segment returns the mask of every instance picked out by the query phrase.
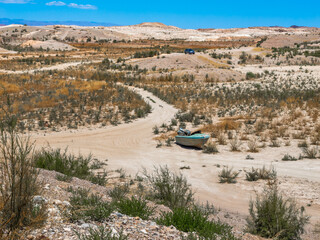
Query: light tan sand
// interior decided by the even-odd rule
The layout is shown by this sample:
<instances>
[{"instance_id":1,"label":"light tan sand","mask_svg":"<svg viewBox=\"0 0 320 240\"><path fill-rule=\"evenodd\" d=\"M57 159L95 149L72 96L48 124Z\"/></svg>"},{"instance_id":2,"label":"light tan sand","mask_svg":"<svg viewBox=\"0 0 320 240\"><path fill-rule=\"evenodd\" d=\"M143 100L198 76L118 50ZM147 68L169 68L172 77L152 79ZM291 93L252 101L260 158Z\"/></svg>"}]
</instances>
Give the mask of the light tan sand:
<instances>
[{"instance_id":1,"label":"light tan sand","mask_svg":"<svg viewBox=\"0 0 320 240\"><path fill-rule=\"evenodd\" d=\"M60 42L53 40L41 41L33 40L29 40L21 44L22 47L32 47L38 49L40 48L45 49L56 50L67 51L74 50L75 48L68 44Z\"/></svg>"}]
</instances>

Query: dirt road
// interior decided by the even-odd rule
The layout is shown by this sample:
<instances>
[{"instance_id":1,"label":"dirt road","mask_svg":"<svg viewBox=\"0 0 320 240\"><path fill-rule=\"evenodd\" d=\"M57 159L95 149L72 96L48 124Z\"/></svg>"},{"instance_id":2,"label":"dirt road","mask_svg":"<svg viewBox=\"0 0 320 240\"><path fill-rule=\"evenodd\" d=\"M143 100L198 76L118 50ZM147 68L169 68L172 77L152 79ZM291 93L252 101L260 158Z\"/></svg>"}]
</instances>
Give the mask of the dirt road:
<instances>
[{"instance_id":1,"label":"dirt road","mask_svg":"<svg viewBox=\"0 0 320 240\"><path fill-rule=\"evenodd\" d=\"M307 160L292 162L285 162L280 160L285 153L298 154L296 144L289 147L280 147L275 151L269 148L264 149L260 153L252 154L255 160L246 160L247 152L235 152L225 151L216 155L207 155L198 150L182 148L176 145L169 147L156 148L156 143L153 139L152 127L171 120L178 110L144 90L130 87L142 96L152 106L153 110L146 118L137 120L131 123L95 129L87 129L48 133L36 133L31 136L36 142L37 147L49 145L53 147L68 148L71 152L86 154L92 153L97 158L101 160L109 159L107 169L114 169L123 168L129 174L133 176L144 167L151 170L155 166L167 164L170 169L177 171L183 166L189 166L191 170L182 170L196 192L196 197L201 201L210 201L215 205L244 215L248 213L248 204L251 198L255 196L255 190L263 188L264 182L250 183L244 180L245 174L241 172L238 184L218 184L218 173L224 165L232 166L236 170L250 169L251 167L274 166L278 173L281 187L285 194L296 198L305 206L312 201L312 206L307 208L307 212L312 214L312 222L320 221L320 186L319 182L320 160Z\"/></svg>"}]
</instances>

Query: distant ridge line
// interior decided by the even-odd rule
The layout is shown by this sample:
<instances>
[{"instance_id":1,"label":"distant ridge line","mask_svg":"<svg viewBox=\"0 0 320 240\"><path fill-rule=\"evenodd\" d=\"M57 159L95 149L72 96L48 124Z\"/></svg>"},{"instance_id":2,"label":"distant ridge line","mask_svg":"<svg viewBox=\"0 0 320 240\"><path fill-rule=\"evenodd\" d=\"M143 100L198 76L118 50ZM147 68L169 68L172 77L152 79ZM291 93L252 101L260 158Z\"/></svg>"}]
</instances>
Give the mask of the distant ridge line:
<instances>
[{"instance_id":1,"label":"distant ridge line","mask_svg":"<svg viewBox=\"0 0 320 240\"><path fill-rule=\"evenodd\" d=\"M55 25L69 25L88 26L106 26L104 27L111 26L119 26L118 24L112 23L99 22L87 21L42 21L32 20L18 19L0 18L0 25L20 24L23 25L25 24L29 26L36 26Z\"/></svg>"}]
</instances>

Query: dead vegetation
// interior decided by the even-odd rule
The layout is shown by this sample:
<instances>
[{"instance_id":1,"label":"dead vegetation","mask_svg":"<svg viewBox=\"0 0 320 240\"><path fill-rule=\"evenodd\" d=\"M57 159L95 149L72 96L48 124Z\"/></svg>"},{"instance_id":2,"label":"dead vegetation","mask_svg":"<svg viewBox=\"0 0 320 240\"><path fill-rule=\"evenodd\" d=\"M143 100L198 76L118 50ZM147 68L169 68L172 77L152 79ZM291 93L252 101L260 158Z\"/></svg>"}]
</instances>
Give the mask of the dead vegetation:
<instances>
[{"instance_id":1,"label":"dead vegetation","mask_svg":"<svg viewBox=\"0 0 320 240\"><path fill-rule=\"evenodd\" d=\"M33 75L24 74L18 75L2 75L0 85L2 86L1 95L1 100L2 104L6 102L9 97L12 101L12 111L18 116L21 121L18 126L21 131L32 130L46 130L44 129L58 130L65 127L75 129L79 127L99 124L103 126L110 124L116 125L123 121L128 122L145 116L151 111L150 106L143 101L141 96L111 81L107 78L103 79L87 81L80 76L66 71L60 72L55 71L51 72L46 72Z\"/></svg>"}]
</instances>

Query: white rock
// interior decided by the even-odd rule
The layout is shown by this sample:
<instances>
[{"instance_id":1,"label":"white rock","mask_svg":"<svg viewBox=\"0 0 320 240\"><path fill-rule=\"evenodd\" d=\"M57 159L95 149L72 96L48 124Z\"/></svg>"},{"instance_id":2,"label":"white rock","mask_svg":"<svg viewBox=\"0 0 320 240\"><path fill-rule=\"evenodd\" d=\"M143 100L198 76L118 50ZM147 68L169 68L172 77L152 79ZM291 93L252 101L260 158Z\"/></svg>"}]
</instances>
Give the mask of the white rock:
<instances>
[{"instance_id":1,"label":"white rock","mask_svg":"<svg viewBox=\"0 0 320 240\"><path fill-rule=\"evenodd\" d=\"M84 228L90 228L90 224L86 223L84 223L79 227Z\"/></svg>"},{"instance_id":2,"label":"white rock","mask_svg":"<svg viewBox=\"0 0 320 240\"><path fill-rule=\"evenodd\" d=\"M48 201L43 197L38 195L33 197L33 202L36 204L40 204Z\"/></svg>"},{"instance_id":3,"label":"white rock","mask_svg":"<svg viewBox=\"0 0 320 240\"><path fill-rule=\"evenodd\" d=\"M115 228L112 227L111 229L111 233L112 237L119 237L119 235Z\"/></svg>"},{"instance_id":4,"label":"white rock","mask_svg":"<svg viewBox=\"0 0 320 240\"><path fill-rule=\"evenodd\" d=\"M71 206L70 202L68 201L63 201L62 204L68 207Z\"/></svg>"},{"instance_id":5,"label":"white rock","mask_svg":"<svg viewBox=\"0 0 320 240\"><path fill-rule=\"evenodd\" d=\"M63 203L59 200L57 199L53 201L55 203L53 204L60 205Z\"/></svg>"}]
</instances>

